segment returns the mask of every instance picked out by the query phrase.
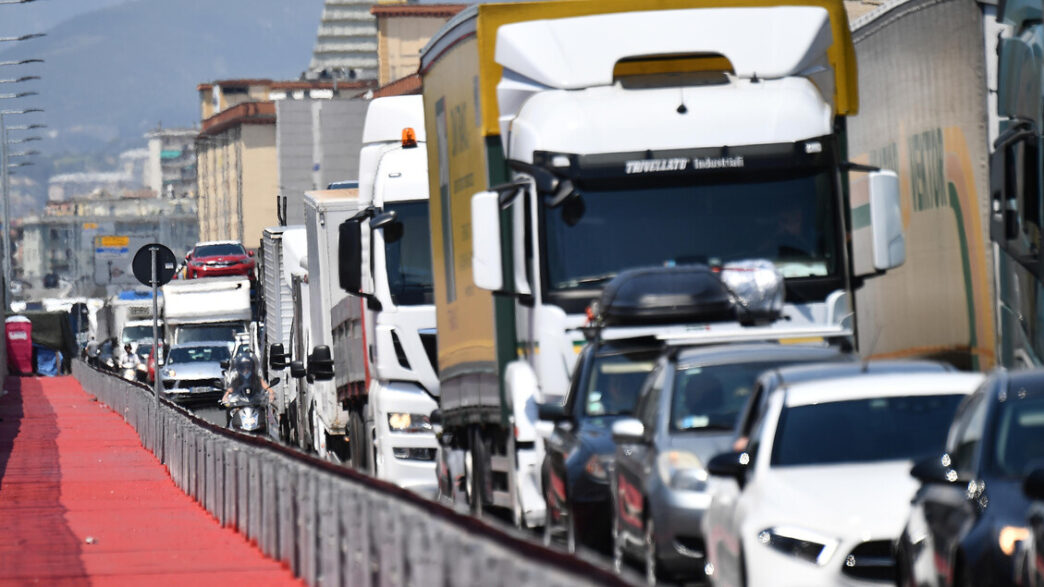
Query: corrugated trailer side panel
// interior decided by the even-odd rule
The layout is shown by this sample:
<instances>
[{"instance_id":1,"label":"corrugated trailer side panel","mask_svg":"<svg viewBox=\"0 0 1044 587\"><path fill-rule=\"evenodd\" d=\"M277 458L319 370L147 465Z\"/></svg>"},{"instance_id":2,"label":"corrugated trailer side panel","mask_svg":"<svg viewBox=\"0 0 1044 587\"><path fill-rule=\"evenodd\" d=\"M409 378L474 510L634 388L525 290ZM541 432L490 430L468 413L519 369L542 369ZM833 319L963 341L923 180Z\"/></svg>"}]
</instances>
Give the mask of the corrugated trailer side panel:
<instances>
[{"instance_id":1,"label":"corrugated trailer side panel","mask_svg":"<svg viewBox=\"0 0 1044 587\"><path fill-rule=\"evenodd\" d=\"M855 21L853 35L859 67L860 115L848 119L850 159L896 170L900 177L902 208L907 247L907 263L881 277L870 278L856 296L860 351L876 356L933 356L967 367L989 368L994 360L993 268L988 235L988 204L987 89L982 12L977 3L960 0L911 0L894 4ZM853 191L853 226L857 231L868 218L868 208Z\"/></svg>"},{"instance_id":2,"label":"corrugated trailer side panel","mask_svg":"<svg viewBox=\"0 0 1044 587\"><path fill-rule=\"evenodd\" d=\"M283 268L284 264L282 240L283 228L264 229L262 241L263 283L265 306L264 324L265 328L264 350L262 355L267 361L268 351L272 344L281 343L288 353L292 347L290 336L293 317L293 302L290 288L283 278ZM276 386L277 402L280 411L285 411L289 401L295 394L291 379L287 373L282 373L280 383ZM270 378L278 375L271 372Z\"/></svg>"}]
</instances>

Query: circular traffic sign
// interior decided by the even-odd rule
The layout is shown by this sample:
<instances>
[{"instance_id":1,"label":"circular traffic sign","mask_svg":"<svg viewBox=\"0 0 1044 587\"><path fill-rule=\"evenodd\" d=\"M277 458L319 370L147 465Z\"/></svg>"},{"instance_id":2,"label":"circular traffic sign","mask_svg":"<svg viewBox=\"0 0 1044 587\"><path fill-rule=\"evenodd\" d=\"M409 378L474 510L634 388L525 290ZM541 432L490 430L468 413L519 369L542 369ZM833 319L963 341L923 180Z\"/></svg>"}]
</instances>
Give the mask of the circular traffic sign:
<instances>
[{"instance_id":1,"label":"circular traffic sign","mask_svg":"<svg viewBox=\"0 0 1044 587\"><path fill-rule=\"evenodd\" d=\"M156 243L143 245L136 253L132 262L132 269L135 276L141 283L147 286L154 286L159 287L171 281L177 269L177 260L173 252L166 246ZM153 285L152 278L152 252L155 248L157 265L156 270L157 282Z\"/></svg>"}]
</instances>

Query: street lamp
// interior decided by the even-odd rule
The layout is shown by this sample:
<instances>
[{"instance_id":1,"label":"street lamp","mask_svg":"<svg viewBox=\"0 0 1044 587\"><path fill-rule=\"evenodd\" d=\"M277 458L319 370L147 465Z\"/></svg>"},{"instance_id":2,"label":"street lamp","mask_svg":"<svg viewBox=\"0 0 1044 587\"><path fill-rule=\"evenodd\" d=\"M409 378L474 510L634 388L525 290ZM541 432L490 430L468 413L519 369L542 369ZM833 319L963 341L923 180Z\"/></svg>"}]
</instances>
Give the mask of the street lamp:
<instances>
[{"instance_id":1,"label":"street lamp","mask_svg":"<svg viewBox=\"0 0 1044 587\"><path fill-rule=\"evenodd\" d=\"M39 129L47 128L47 125L34 123L34 124L27 125L7 126L6 129L8 131L17 131Z\"/></svg>"},{"instance_id":2,"label":"street lamp","mask_svg":"<svg viewBox=\"0 0 1044 587\"><path fill-rule=\"evenodd\" d=\"M47 35L44 33L34 33L30 34L27 34L15 37L0 37L0 42L14 42L28 40L43 37Z\"/></svg>"},{"instance_id":3,"label":"street lamp","mask_svg":"<svg viewBox=\"0 0 1044 587\"><path fill-rule=\"evenodd\" d=\"M22 92L10 94L0 94L0 99L13 99L25 97L29 96L38 95L38 92L32 91Z\"/></svg>"},{"instance_id":4,"label":"street lamp","mask_svg":"<svg viewBox=\"0 0 1044 587\"><path fill-rule=\"evenodd\" d=\"M0 83L18 83L33 80L37 80L42 79L38 76L21 76L23 77L8 79L0 79Z\"/></svg>"},{"instance_id":5,"label":"street lamp","mask_svg":"<svg viewBox=\"0 0 1044 587\"><path fill-rule=\"evenodd\" d=\"M22 4L32 2L36 0L0 0L0 5L9 4Z\"/></svg>"},{"instance_id":6,"label":"street lamp","mask_svg":"<svg viewBox=\"0 0 1044 587\"><path fill-rule=\"evenodd\" d=\"M12 153L8 153L7 156L8 159L15 157L22 157L35 156L41 153L37 150L27 150L29 151L24 151Z\"/></svg>"},{"instance_id":7,"label":"street lamp","mask_svg":"<svg viewBox=\"0 0 1044 587\"><path fill-rule=\"evenodd\" d=\"M5 312L10 308L10 293L9 288L12 281L12 261L10 231L9 179L10 171L10 156L27 156L38 153L38 151L31 151L15 154L9 153L6 139L8 134L4 124L4 116L44 112L39 108L27 108L17 110L0 110L0 206L2 206L2 255L3 286L0 297Z\"/></svg>"},{"instance_id":8,"label":"street lamp","mask_svg":"<svg viewBox=\"0 0 1044 587\"><path fill-rule=\"evenodd\" d=\"M31 58L33 59L28 59L13 61L6 61L0 62L0 66L20 65L24 64L37 63L43 63L44 61L43 59Z\"/></svg>"},{"instance_id":9,"label":"street lamp","mask_svg":"<svg viewBox=\"0 0 1044 587\"><path fill-rule=\"evenodd\" d=\"M39 136L30 136L32 137L27 137L19 139L13 140L7 140L6 143L8 145L25 143L35 141L39 141L43 139ZM8 128L7 130L9 131L12 129Z\"/></svg>"}]
</instances>

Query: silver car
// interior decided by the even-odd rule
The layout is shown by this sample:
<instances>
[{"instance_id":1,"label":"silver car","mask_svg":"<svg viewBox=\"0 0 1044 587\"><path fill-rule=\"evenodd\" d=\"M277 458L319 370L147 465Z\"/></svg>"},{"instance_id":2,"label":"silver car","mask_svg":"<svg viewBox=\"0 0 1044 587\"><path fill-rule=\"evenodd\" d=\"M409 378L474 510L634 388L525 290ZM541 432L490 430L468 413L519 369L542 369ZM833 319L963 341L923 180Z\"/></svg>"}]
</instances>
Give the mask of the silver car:
<instances>
[{"instance_id":1,"label":"silver car","mask_svg":"<svg viewBox=\"0 0 1044 587\"><path fill-rule=\"evenodd\" d=\"M644 383L634 417L617 420L612 429L616 446L615 462L610 476L614 564L619 568L625 557L644 561L649 584L660 578L703 580L707 553L700 523L712 496L708 493L706 464L711 457L730 449L738 419L753 391L756 379L762 372L782 365L849 359L835 348L765 343L668 349Z\"/></svg>"},{"instance_id":2,"label":"silver car","mask_svg":"<svg viewBox=\"0 0 1044 587\"><path fill-rule=\"evenodd\" d=\"M222 396L226 388L223 368L221 363L230 360L231 356L228 344L224 342L192 342L173 345L168 353L166 363L162 369L163 386L168 398L179 403L203 404L208 403L215 404Z\"/></svg>"}]
</instances>

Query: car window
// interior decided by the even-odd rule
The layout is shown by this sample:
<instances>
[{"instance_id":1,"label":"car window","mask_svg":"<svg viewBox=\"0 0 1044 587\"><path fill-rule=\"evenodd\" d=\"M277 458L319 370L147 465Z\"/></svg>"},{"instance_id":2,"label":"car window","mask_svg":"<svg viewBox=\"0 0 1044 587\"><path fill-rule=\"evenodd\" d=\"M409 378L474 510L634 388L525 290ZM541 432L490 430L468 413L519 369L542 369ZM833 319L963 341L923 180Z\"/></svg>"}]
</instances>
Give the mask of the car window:
<instances>
[{"instance_id":1,"label":"car window","mask_svg":"<svg viewBox=\"0 0 1044 587\"><path fill-rule=\"evenodd\" d=\"M207 346L205 347L185 347L172 349L169 354L168 363L214 362L224 361L230 359L230 354L228 348L223 346Z\"/></svg>"},{"instance_id":2,"label":"car window","mask_svg":"<svg viewBox=\"0 0 1044 587\"><path fill-rule=\"evenodd\" d=\"M953 467L961 474L969 474L974 475L977 449L982 439L986 413L989 403L985 399L987 394L979 393L972 397L967 403L963 404L955 420L947 451L950 456Z\"/></svg>"},{"instance_id":3,"label":"car window","mask_svg":"<svg viewBox=\"0 0 1044 587\"><path fill-rule=\"evenodd\" d=\"M778 362L759 362L715 365L692 365L679 368L675 377L671 402L671 429L680 431L708 429L731 430L735 427L740 413L750 397L757 377L763 372L778 365Z\"/></svg>"},{"instance_id":4,"label":"car window","mask_svg":"<svg viewBox=\"0 0 1044 587\"><path fill-rule=\"evenodd\" d=\"M219 244L203 245L195 248L193 255L195 258L212 256L235 255L246 255L242 245L235 243L223 243Z\"/></svg>"},{"instance_id":5,"label":"car window","mask_svg":"<svg viewBox=\"0 0 1044 587\"><path fill-rule=\"evenodd\" d=\"M1044 466L1044 395L1028 398L1009 400L1001 404L997 420L992 471L1006 477L1023 477L1031 467Z\"/></svg>"},{"instance_id":6,"label":"car window","mask_svg":"<svg viewBox=\"0 0 1044 587\"><path fill-rule=\"evenodd\" d=\"M666 364L660 363L649 376L646 383L649 389L643 390L639 403L636 409L636 415L642 422L646 430L651 432L656 426L659 410L660 398L663 386L666 380L666 375L669 370Z\"/></svg>"},{"instance_id":7,"label":"car window","mask_svg":"<svg viewBox=\"0 0 1044 587\"><path fill-rule=\"evenodd\" d=\"M629 415L633 413L644 382L654 367L657 352L633 352L615 354L595 357L587 381L587 387L585 395L585 415L590 416L604 416Z\"/></svg>"},{"instance_id":8,"label":"car window","mask_svg":"<svg viewBox=\"0 0 1044 587\"><path fill-rule=\"evenodd\" d=\"M785 407L780 415L772 450L771 466L791 466L914 460L941 453L946 443L946 434L963 394L938 394L940 395L880 397Z\"/></svg>"}]
</instances>

